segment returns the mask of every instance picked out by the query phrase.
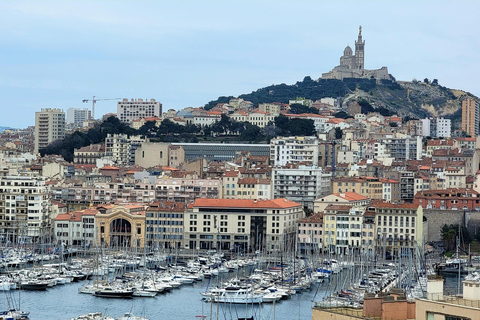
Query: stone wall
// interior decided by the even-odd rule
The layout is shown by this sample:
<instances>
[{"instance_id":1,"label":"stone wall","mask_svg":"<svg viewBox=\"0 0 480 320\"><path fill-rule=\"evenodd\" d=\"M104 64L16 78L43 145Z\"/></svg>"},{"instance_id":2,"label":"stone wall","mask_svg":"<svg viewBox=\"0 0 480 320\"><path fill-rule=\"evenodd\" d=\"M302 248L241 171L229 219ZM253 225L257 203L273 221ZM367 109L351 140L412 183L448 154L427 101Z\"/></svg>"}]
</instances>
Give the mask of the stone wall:
<instances>
[{"instance_id":1,"label":"stone wall","mask_svg":"<svg viewBox=\"0 0 480 320\"><path fill-rule=\"evenodd\" d=\"M427 220L428 229L424 231L425 242L434 241L441 241L441 229L443 225L457 224L461 221L462 225L465 223L464 212L461 210L451 210L429 209L424 209L423 213ZM480 212L471 212L475 214L474 219L470 218L470 223L473 223L476 218L480 223ZM469 221L468 217L469 213L467 211L467 222Z\"/></svg>"}]
</instances>

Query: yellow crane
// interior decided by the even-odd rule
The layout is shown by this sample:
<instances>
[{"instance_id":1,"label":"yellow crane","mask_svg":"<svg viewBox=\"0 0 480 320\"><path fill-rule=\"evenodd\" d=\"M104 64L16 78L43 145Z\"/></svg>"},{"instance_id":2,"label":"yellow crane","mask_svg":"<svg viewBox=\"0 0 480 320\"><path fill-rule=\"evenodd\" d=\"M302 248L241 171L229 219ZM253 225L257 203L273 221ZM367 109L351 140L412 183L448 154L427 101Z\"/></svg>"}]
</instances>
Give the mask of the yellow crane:
<instances>
[{"instance_id":1,"label":"yellow crane","mask_svg":"<svg viewBox=\"0 0 480 320\"><path fill-rule=\"evenodd\" d=\"M87 103L91 101L92 103L92 107L91 118L94 119L96 118L94 116L95 112L95 105L97 101L110 100L120 100L123 98L106 98L96 99L96 98L94 95L92 99L83 99L82 101L83 103Z\"/></svg>"}]
</instances>

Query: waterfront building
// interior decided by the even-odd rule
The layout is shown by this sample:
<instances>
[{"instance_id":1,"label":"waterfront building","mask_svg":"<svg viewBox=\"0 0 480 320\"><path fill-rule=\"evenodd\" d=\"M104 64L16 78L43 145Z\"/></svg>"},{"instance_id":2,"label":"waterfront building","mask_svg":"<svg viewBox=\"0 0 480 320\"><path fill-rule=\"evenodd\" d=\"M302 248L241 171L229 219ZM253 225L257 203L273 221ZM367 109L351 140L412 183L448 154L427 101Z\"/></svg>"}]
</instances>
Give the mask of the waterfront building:
<instances>
[{"instance_id":1,"label":"waterfront building","mask_svg":"<svg viewBox=\"0 0 480 320\"><path fill-rule=\"evenodd\" d=\"M68 246L83 246L85 247L94 245L95 235L95 216L99 211L93 208L80 210L62 214L58 214L54 220L54 233L57 243Z\"/></svg>"},{"instance_id":2,"label":"waterfront building","mask_svg":"<svg viewBox=\"0 0 480 320\"><path fill-rule=\"evenodd\" d=\"M324 230L323 225L323 220L324 218L323 213L317 213L307 217L299 220L297 224L297 238L300 250L304 252L309 251L314 251L323 250L323 234Z\"/></svg>"},{"instance_id":3,"label":"waterfront building","mask_svg":"<svg viewBox=\"0 0 480 320\"><path fill-rule=\"evenodd\" d=\"M132 205L126 204L124 205L105 205L96 207L99 212L95 215L96 229L96 240L98 246L109 246L113 248L143 248L145 243L145 207L142 205Z\"/></svg>"},{"instance_id":4,"label":"waterfront building","mask_svg":"<svg viewBox=\"0 0 480 320\"><path fill-rule=\"evenodd\" d=\"M159 201L151 203L145 212L146 220L146 240L147 246L153 249L169 249L180 248L183 246L184 224L185 203L169 201Z\"/></svg>"},{"instance_id":5,"label":"waterfront building","mask_svg":"<svg viewBox=\"0 0 480 320\"><path fill-rule=\"evenodd\" d=\"M147 100L139 99L125 99L117 102L117 116L120 121L129 123L140 118L162 117L162 104L154 99Z\"/></svg>"},{"instance_id":6,"label":"waterfront building","mask_svg":"<svg viewBox=\"0 0 480 320\"><path fill-rule=\"evenodd\" d=\"M40 149L44 148L54 141L62 139L65 137L65 113L60 109L42 108L41 111L35 113L34 153L38 153Z\"/></svg>"},{"instance_id":7,"label":"waterfront building","mask_svg":"<svg viewBox=\"0 0 480 320\"><path fill-rule=\"evenodd\" d=\"M51 225L49 214L49 207L50 203L49 194L49 188L46 184L44 178L31 177L25 176L5 176L0 178L0 222L1 234L16 244L18 237L24 237L32 240L37 238L47 232Z\"/></svg>"},{"instance_id":8,"label":"waterfront building","mask_svg":"<svg viewBox=\"0 0 480 320\"><path fill-rule=\"evenodd\" d=\"M395 204L384 202L380 202L371 206L375 209L376 229L376 248L383 248L385 255L397 256L406 249L411 250L416 249L423 244L423 209L421 205L411 203Z\"/></svg>"},{"instance_id":9,"label":"waterfront building","mask_svg":"<svg viewBox=\"0 0 480 320\"><path fill-rule=\"evenodd\" d=\"M425 209L455 210L480 211L480 193L472 189L462 188L446 188L448 189L436 190L425 190L418 192L415 196L414 204L422 206Z\"/></svg>"},{"instance_id":10,"label":"waterfront building","mask_svg":"<svg viewBox=\"0 0 480 320\"><path fill-rule=\"evenodd\" d=\"M185 217L185 247L192 249L217 249L228 250L236 248L240 250L284 250L292 247L296 233L296 225L298 220L304 218L304 212L301 205L287 199L261 200L217 199L196 199L194 203L189 205Z\"/></svg>"}]
</instances>

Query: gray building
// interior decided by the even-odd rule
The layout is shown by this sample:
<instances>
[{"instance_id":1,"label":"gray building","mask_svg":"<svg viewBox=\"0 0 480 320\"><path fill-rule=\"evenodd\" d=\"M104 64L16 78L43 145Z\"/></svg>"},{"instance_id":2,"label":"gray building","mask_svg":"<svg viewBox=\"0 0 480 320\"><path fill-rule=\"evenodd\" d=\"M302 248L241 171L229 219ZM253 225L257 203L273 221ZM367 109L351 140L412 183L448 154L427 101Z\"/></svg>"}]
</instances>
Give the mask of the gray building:
<instances>
[{"instance_id":1,"label":"gray building","mask_svg":"<svg viewBox=\"0 0 480 320\"><path fill-rule=\"evenodd\" d=\"M270 153L270 144L248 144L214 143L173 143L170 145L183 147L185 154L185 160L195 160L201 158L213 161L228 161L232 160L237 152L242 151L247 151L254 156L265 156L269 157Z\"/></svg>"}]
</instances>

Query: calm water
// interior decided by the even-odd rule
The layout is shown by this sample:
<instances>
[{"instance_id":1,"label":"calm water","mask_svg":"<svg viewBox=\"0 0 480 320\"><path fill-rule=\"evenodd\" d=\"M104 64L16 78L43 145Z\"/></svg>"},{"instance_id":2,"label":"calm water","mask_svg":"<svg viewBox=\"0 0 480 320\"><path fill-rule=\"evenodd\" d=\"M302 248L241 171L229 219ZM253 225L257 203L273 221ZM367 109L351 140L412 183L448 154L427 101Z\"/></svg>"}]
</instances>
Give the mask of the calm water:
<instances>
[{"instance_id":1,"label":"calm water","mask_svg":"<svg viewBox=\"0 0 480 320\"><path fill-rule=\"evenodd\" d=\"M30 311L30 320L67 320L73 317L91 312L100 311L114 317L120 316L134 308L134 314L143 314L151 320L175 320L202 319L196 316L205 315L206 319L232 319L236 320L240 317L254 316L255 320L260 319L293 320L293 319L310 320L312 316L312 299L321 300L328 285L322 284L311 289L295 295L288 300L283 300L276 303L274 308L272 304L265 304L252 308L252 306L236 305L212 304L201 301L200 292L205 291L208 284L208 279L193 285L184 285L177 289L173 289L170 293L162 293L153 298L113 299L95 297L88 294L79 294L78 289L83 283L75 283L54 287L42 292L26 291L11 291L17 300L20 293L21 310ZM7 306L6 299L7 295L3 296L1 306L4 310Z\"/></svg>"}]
</instances>

